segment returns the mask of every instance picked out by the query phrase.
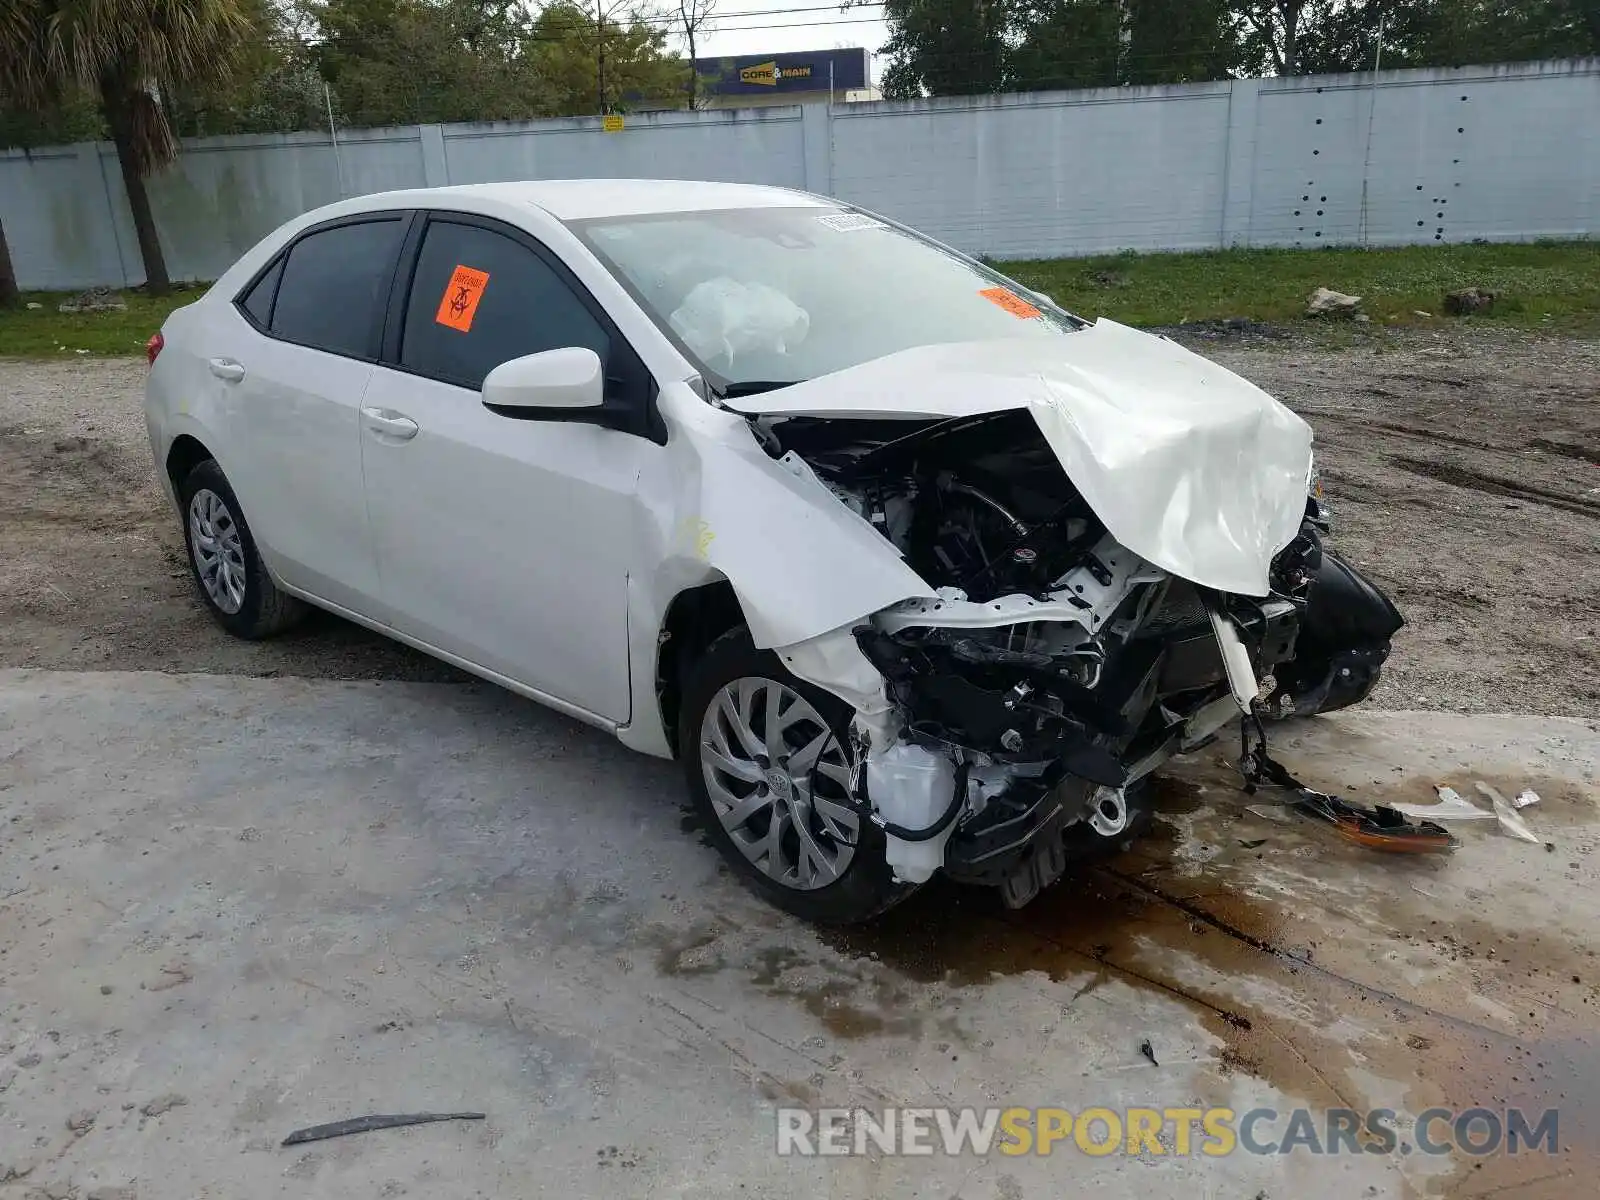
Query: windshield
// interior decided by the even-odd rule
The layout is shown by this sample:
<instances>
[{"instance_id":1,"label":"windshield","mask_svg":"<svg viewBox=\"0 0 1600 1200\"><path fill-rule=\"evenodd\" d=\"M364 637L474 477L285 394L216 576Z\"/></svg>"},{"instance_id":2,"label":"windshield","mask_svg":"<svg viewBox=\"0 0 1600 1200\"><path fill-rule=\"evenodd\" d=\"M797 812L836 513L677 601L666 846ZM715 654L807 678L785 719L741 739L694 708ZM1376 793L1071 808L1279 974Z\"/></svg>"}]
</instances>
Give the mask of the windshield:
<instances>
[{"instance_id":1,"label":"windshield","mask_svg":"<svg viewBox=\"0 0 1600 1200\"><path fill-rule=\"evenodd\" d=\"M592 219L569 224L722 394L747 393L810 379L916 346L990 339L1060 337L1082 327L1073 317L1031 296L1000 275L867 215L834 207L740 209Z\"/></svg>"}]
</instances>

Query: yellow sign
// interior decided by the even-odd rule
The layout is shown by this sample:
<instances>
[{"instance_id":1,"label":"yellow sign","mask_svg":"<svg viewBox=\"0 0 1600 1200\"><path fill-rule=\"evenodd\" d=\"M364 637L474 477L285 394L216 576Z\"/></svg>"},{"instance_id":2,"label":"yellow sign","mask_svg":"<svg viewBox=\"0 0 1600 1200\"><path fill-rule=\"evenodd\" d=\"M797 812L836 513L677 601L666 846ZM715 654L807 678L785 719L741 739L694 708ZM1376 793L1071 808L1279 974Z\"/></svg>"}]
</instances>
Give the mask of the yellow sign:
<instances>
[{"instance_id":1,"label":"yellow sign","mask_svg":"<svg viewBox=\"0 0 1600 1200\"><path fill-rule=\"evenodd\" d=\"M774 86L782 79L808 78L813 74L811 65L782 67L774 61L742 68L739 70L740 81L746 84Z\"/></svg>"},{"instance_id":2,"label":"yellow sign","mask_svg":"<svg viewBox=\"0 0 1600 1200\"><path fill-rule=\"evenodd\" d=\"M610 114L603 116L602 125L603 131L609 133L621 132L624 128L624 117L619 114Z\"/></svg>"}]
</instances>

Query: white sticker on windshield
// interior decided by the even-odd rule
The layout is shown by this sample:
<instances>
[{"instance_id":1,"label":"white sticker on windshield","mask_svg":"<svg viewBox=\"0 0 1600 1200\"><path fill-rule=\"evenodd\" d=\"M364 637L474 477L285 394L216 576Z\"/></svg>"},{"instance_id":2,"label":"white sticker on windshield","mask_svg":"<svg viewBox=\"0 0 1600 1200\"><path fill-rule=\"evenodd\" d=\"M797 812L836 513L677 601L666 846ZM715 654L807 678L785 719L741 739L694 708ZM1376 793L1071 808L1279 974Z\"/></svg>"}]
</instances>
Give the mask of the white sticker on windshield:
<instances>
[{"instance_id":1,"label":"white sticker on windshield","mask_svg":"<svg viewBox=\"0 0 1600 1200\"><path fill-rule=\"evenodd\" d=\"M848 232L863 229L888 228L886 223L858 213L842 212L836 212L818 216L817 221L838 232Z\"/></svg>"}]
</instances>

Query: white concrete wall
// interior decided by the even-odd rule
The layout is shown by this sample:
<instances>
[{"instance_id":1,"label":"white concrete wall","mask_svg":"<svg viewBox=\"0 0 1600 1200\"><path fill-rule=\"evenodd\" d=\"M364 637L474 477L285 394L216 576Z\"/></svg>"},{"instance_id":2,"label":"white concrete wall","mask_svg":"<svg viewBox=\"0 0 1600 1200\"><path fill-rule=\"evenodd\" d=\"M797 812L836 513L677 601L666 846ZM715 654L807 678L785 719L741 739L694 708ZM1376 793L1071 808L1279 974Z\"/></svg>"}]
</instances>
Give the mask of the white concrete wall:
<instances>
[{"instance_id":1,"label":"white concrete wall","mask_svg":"<svg viewBox=\"0 0 1600 1200\"><path fill-rule=\"evenodd\" d=\"M255 241L291 216L337 198L401 187L525 178L636 176L764 182L833 194L905 221L971 252L1014 257L1251 245L1395 244L1590 235L1600 226L1600 60L1564 62L935 100L635 115L618 134L604 134L595 119L360 130L340 133L337 157L328 136L310 133L197 140L149 186L173 277L211 279ZM112 147L102 144L0 153L0 214L24 288L137 284L142 274Z\"/></svg>"}]
</instances>

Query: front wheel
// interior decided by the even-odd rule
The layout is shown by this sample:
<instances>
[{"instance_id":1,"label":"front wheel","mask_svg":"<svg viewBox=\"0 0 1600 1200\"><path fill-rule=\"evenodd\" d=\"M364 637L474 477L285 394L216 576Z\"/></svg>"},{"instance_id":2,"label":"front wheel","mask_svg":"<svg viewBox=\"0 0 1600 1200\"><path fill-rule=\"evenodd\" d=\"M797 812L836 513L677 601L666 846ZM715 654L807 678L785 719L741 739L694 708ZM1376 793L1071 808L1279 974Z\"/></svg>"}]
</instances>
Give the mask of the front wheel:
<instances>
[{"instance_id":1,"label":"front wheel","mask_svg":"<svg viewBox=\"0 0 1600 1200\"><path fill-rule=\"evenodd\" d=\"M745 630L736 630L717 640L694 667L686 683L678 733L679 748L691 799L720 853L750 888L780 908L813 923L843 925L870 920L909 895L915 886L895 882L885 858L885 837L852 800L848 707L841 700L792 676L773 653L754 649Z\"/></svg>"}]
</instances>

